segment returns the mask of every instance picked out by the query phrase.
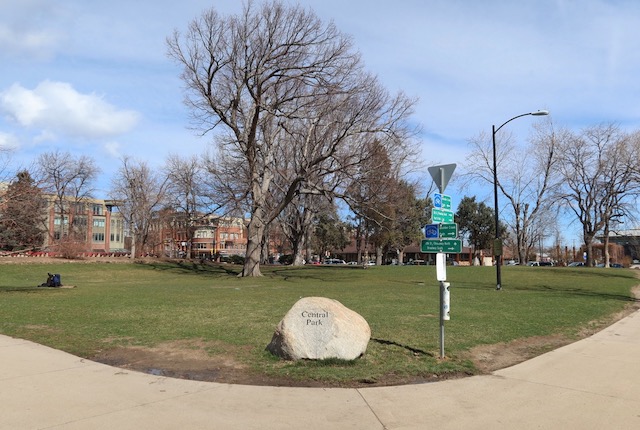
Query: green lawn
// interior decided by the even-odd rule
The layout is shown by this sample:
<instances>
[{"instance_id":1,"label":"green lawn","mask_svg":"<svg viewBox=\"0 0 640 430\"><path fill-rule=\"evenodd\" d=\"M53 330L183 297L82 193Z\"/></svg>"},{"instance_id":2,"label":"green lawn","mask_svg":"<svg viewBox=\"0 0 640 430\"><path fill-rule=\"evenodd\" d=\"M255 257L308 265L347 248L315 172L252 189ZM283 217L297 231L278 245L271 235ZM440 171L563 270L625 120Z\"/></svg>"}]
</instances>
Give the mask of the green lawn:
<instances>
[{"instance_id":1,"label":"green lawn","mask_svg":"<svg viewBox=\"0 0 640 430\"><path fill-rule=\"evenodd\" d=\"M175 340L197 340L217 346L208 350L211 355L226 354L261 374L339 384L365 380L374 381L393 375L406 380L437 374L477 372L472 363L465 358L465 352L476 345L497 343L535 336L561 335L574 340L584 328L597 328L609 321L610 316L633 303L630 290L638 282L633 271L624 269L509 267L503 269L503 291L495 291L495 269L490 267L448 267L447 273L451 288L451 320L446 322L445 348L447 360L439 360L439 290L434 267L425 266L343 267L263 267L263 278L238 278L239 266L157 263L151 264L111 264L95 263L0 265L0 333L30 340L89 358L106 349L118 346L152 346ZM306 296L321 296L335 299L362 315L372 327L372 340L364 357L352 363L281 362L265 351L277 323L298 299ZM73 289L44 289L34 287L45 281L47 272L61 273L63 284L78 286Z\"/></svg>"}]
</instances>

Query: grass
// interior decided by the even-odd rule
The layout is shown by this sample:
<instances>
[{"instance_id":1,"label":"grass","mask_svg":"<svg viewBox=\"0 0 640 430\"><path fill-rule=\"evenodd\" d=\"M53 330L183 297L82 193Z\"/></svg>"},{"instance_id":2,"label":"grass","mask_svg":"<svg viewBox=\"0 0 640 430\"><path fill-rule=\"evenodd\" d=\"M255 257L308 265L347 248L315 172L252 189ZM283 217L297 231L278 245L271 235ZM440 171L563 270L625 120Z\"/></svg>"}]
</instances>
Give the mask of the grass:
<instances>
[{"instance_id":1,"label":"grass","mask_svg":"<svg viewBox=\"0 0 640 430\"><path fill-rule=\"evenodd\" d=\"M446 360L439 360L439 291L434 268L428 266L384 267L264 267L262 278L238 278L239 266L157 262L150 264L0 264L0 333L31 340L84 357L93 357L103 350L119 346L155 346L169 341L196 340L212 345L208 354L231 356L258 374L334 384L390 379L409 380L428 376L477 372L467 353L474 346L500 343L535 336L561 335L574 340L586 328L592 330L610 321L610 317L632 303L631 288L638 283L633 271L622 269L507 267L503 268L503 291L495 291L495 270L490 267L449 267L447 273L451 288L451 320L445 323L445 342ZM362 315L372 328L372 338L365 356L353 362L330 360L323 362L284 362L265 351L277 323L298 299L306 296L321 296L335 299ZM48 272L61 274L63 285L77 285L76 289L43 289L34 287L45 280Z\"/></svg>"}]
</instances>

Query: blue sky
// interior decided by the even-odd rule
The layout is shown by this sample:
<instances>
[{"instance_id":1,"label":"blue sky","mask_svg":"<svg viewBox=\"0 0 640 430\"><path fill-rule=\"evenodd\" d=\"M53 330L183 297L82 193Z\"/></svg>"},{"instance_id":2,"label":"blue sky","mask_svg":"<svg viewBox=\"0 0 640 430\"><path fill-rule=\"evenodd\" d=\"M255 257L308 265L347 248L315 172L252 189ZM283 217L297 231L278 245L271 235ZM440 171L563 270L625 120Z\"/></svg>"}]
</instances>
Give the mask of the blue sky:
<instances>
[{"instance_id":1,"label":"blue sky","mask_svg":"<svg viewBox=\"0 0 640 430\"><path fill-rule=\"evenodd\" d=\"M333 20L341 31L351 35L367 67L392 91L401 90L419 99L414 119L424 127L419 144L424 166L464 162L469 139L518 114L548 108L555 124L575 130L604 122L616 122L628 130L640 128L640 32L640 2L633 0L538 0L534 2L455 0L302 0L298 3L310 7L325 21ZM224 14L240 12L242 3L235 0L109 0L0 0L0 146L15 148L13 164L27 165L41 153L59 149L94 157L103 168L97 197L106 196L109 180L124 154L160 166L169 153L201 154L211 139L195 135L189 128L178 67L167 58L165 40L175 29L182 30L205 9L213 6ZM525 141L535 117L526 117L508 124L509 131ZM490 185L473 190L482 199L492 196ZM454 176L447 192L459 199Z\"/></svg>"}]
</instances>

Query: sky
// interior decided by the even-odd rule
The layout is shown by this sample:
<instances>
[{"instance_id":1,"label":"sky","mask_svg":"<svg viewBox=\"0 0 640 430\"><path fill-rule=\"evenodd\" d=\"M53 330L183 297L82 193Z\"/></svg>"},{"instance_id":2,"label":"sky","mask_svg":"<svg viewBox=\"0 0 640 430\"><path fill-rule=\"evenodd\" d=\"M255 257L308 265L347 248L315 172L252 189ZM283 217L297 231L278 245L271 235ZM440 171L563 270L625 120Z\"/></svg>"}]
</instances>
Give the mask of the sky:
<instances>
[{"instance_id":1,"label":"sky","mask_svg":"<svg viewBox=\"0 0 640 430\"><path fill-rule=\"evenodd\" d=\"M401 91L418 99L413 120L423 127L418 142L422 166L456 163L462 169L469 150L468 140L519 114L547 109L554 124L576 131L588 126L613 122L628 130L640 129L640 32L640 3L636 0L540 0L529 2L498 0L301 0L296 3L312 9L324 22L333 21L341 32L350 35L367 68L392 92ZM12 166L28 166L39 154L59 150L92 157L102 169L95 197L106 199L110 181L124 155L146 161L152 166L161 166L169 154L202 154L211 142L211 136L200 136L189 127L179 66L167 57L166 39L174 30L185 31L190 21L212 6L223 15L240 13L243 3L239 0L109 0L0 0L0 147L13 149ZM526 140L537 117L522 117L505 127L520 140ZM456 187L455 172L446 194L452 194L454 209L461 196L471 192ZM491 203L492 186L480 184L472 193ZM424 167L424 182L431 180Z\"/></svg>"}]
</instances>

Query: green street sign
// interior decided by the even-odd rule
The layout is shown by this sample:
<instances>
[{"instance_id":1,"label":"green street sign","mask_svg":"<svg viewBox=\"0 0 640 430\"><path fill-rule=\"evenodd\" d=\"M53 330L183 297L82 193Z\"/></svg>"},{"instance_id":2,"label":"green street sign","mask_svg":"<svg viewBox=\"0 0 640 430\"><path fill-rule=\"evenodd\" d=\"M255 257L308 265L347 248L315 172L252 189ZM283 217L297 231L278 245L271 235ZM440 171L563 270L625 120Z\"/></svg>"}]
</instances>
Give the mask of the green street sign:
<instances>
[{"instance_id":1,"label":"green street sign","mask_svg":"<svg viewBox=\"0 0 640 430\"><path fill-rule=\"evenodd\" d=\"M442 209L449 210L451 210L451 196L442 194Z\"/></svg>"},{"instance_id":2,"label":"green street sign","mask_svg":"<svg viewBox=\"0 0 640 430\"><path fill-rule=\"evenodd\" d=\"M462 241L458 239L423 239L421 242L421 253L462 253Z\"/></svg>"},{"instance_id":3,"label":"green street sign","mask_svg":"<svg viewBox=\"0 0 640 430\"><path fill-rule=\"evenodd\" d=\"M452 238L454 239L458 237L458 225L455 223L442 223L440 224L439 225L439 237L442 238Z\"/></svg>"},{"instance_id":4,"label":"green street sign","mask_svg":"<svg viewBox=\"0 0 640 430\"><path fill-rule=\"evenodd\" d=\"M432 210L432 222L437 223L453 223L454 219L454 215L452 211L434 208Z\"/></svg>"}]
</instances>

